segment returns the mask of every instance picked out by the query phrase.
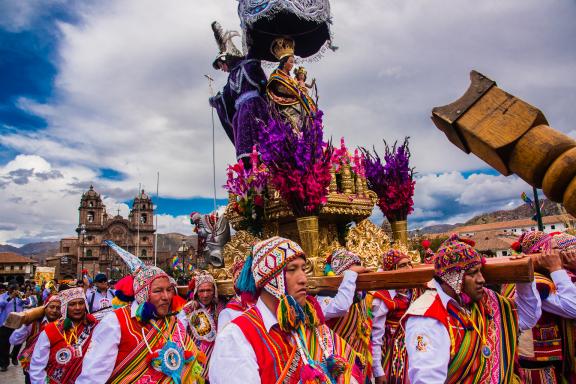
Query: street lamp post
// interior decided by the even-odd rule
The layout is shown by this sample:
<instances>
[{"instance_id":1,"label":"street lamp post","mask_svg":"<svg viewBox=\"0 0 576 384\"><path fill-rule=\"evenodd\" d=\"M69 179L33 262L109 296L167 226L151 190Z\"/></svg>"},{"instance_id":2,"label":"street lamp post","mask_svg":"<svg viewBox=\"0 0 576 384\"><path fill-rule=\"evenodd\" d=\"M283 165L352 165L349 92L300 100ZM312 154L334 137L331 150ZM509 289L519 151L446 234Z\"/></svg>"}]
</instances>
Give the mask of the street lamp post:
<instances>
[{"instance_id":1,"label":"street lamp post","mask_svg":"<svg viewBox=\"0 0 576 384\"><path fill-rule=\"evenodd\" d=\"M85 249L85 241L86 229L86 225L82 223L80 227L81 229L80 233L82 237L81 252L81 276L83 279L82 272L84 269Z\"/></svg>"},{"instance_id":2,"label":"street lamp post","mask_svg":"<svg viewBox=\"0 0 576 384\"><path fill-rule=\"evenodd\" d=\"M182 242L180 247L178 251L182 260L183 274L186 278L187 276L187 270L186 259L189 248L184 239L182 239Z\"/></svg>"}]
</instances>

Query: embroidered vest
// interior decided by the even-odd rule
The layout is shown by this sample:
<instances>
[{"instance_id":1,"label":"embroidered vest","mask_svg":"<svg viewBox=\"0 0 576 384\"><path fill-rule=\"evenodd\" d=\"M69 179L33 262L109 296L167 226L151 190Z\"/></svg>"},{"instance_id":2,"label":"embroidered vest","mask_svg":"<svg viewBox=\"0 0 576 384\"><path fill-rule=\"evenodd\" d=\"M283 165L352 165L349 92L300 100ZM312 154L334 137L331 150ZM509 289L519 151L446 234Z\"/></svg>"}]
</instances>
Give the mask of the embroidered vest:
<instances>
[{"instance_id":1,"label":"embroidered vest","mask_svg":"<svg viewBox=\"0 0 576 384\"><path fill-rule=\"evenodd\" d=\"M152 352L161 349L166 340L150 325L145 326L136 319L131 317L130 305L115 310L114 313L118 320L121 334L115 366L108 383L118 384L142 382L151 383L171 383L172 379L152 367L150 363L150 353L144 339L144 334ZM168 326L174 342L185 349L195 351L193 343L188 337L185 329L175 318L171 318ZM193 362L183 365L182 377L191 379Z\"/></svg>"},{"instance_id":2,"label":"embroidered vest","mask_svg":"<svg viewBox=\"0 0 576 384\"><path fill-rule=\"evenodd\" d=\"M563 342L562 325L563 319L559 316L543 311L542 315L535 326L530 330L522 332L519 341L519 345L520 361L546 362L559 361L563 360ZM542 300L544 300L551 294L556 293L556 288L554 282L549 278L539 273L535 273L536 286ZM514 289L509 289L509 294L514 292Z\"/></svg>"},{"instance_id":3,"label":"embroidered vest","mask_svg":"<svg viewBox=\"0 0 576 384\"><path fill-rule=\"evenodd\" d=\"M374 298L381 300L388 310L386 317L384 340L382 347L382 354L383 358L381 363L384 370L384 375L388 384L399 384L408 382L407 357L403 330L400 326L400 321L406 312L411 302L415 301L420 294L419 290L414 289L409 291L411 295L404 294L397 291L394 299L388 290L381 290L374 293Z\"/></svg>"},{"instance_id":4,"label":"embroidered vest","mask_svg":"<svg viewBox=\"0 0 576 384\"><path fill-rule=\"evenodd\" d=\"M34 348L39 336L45 327L49 323L44 323L40 320L32 323L30 333L26 340L24 349L20 353L18 356L18 359L23 369L26 373L29 369L30 363Z\"/></svg>"},{"instance_id":5,"label":"embroidered vest","mask_svg":"<svg viewBox=\"0 0 576 384\"><path fill-rule=\"evenodd\" d=\"M512 301L486 288L485 293L481 301L475 304L476 308L470 315L451 301L444 307L436 291L427 291L411 306L402 320L403 325L410 316L418 316L434 318L445 326L451 339L450 359L446 383L515 383L518 379L514 372L514 362L517 357L516 344L518 329L518 322L515 308ZM486 337L486 346L478 333L474 328L474 324ZM484 347L489 347L490 355L486 357L483 352ZM483 322L484 328L480 327Z\"/></svg>"},{"instance_id":6,"label":"embroidered vest","mask_svg":"<svg viewBox=\"0 0 576 384\"><path fill-rule=\"evenodd\" d=\"M242 314L231 322L238 326L254 350L258 364L260 378L262 384L273 384L286 379L290 382L297 383L300 375L301 363L299 358L295 359L296 352L297 348L292 345L289 335L274 326L268 332L265 327L260 312L257 307L253 307Z\"/></svg>"},{"instance_id":7,"label":"embroidered vest","mask_svg":"<svg viewBox=\"0 0 576 384\"><path fill-rule=\"evenodd\" d=\"M82 365L83 358L90 343L93 330L98 321L90 321L86 324L80 324L76 331L78 341L69 346L63 337L64 331L63 326L64 320L61 319L47 325L44 330L50 342L50 352L48 362L46 368L47 377L49 383L73 383L80 374Z\"/></svg>"},{"instance_id":8,"label":"embroidered vest","mask_svg":"<svg viewBox=\"0 0 576 384\"><path fill-rule=\"evenodd\" d=\"M372 320L368 312L368 307L371 307L372 300L372 296L370 295L352 305L345 316L338 318L328 320L327 324L334 332L348 343L358 354L362 360L363 372L364 377L370 377L372 373L372 355L371 342Z\"/></svg>"}]
</instances>

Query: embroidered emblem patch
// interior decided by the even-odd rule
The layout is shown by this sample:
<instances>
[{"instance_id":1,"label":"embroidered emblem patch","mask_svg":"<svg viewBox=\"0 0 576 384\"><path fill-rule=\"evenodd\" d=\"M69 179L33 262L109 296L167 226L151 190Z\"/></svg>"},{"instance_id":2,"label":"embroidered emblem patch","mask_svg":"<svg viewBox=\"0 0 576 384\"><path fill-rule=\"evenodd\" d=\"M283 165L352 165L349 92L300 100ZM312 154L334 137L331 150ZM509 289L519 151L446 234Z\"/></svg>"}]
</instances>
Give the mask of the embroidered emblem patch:
<instances>
[{"instance_id":1,"label":"embroidered emblem patch","mask_svg":"<svg viewBox=\"0 0 576 384\"><path fill-rule=\"evenodd\" d=\"M56 352L56 353L55 357L57 362L62 365L67 364L72 358L72 351L68 348L63 348Z\"/></svg>"},{"instance_id":2,"label":"embroidered emblem patch","mask_svg":"<svg viewBox=\"0 0 576 384\"><path fill-rule=\"evenodd\" d=\"M417 351L422 352L427 352L429 344L429 340L427 336L425 335L417 335L415 339L415 347Z\"/></svg>"}]
</instances>

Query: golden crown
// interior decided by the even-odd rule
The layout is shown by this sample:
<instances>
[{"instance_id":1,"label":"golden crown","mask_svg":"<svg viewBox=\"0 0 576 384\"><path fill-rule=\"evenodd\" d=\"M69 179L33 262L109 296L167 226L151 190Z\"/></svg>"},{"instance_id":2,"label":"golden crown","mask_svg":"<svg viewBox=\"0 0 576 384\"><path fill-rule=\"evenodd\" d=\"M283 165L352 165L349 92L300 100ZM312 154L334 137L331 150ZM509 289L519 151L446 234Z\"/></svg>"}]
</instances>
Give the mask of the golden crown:
<instances>
[{"instance_id":1,"label":"golden crown","mask_svg":"<svg viewBox=\"0 0 576 384\"><path fill-rule=\"evenodd\" d=\"M307 70L302 66L298 67L297 67L295 71L295 75L302 74L307 75Z\"/></svg>"},{"instance_id":2,"label":"golden crown","mask_svg":"<svg viewBox=\"0 0 576 384\"><path fill-rule=\"evenodd\" d=\"M294 48L295 44L293 39L281 37L277 38L272 42L270 50L272 54L276 57L276 59L280 60L285 57L294 55Z\"/></svg>"}]
</instances>

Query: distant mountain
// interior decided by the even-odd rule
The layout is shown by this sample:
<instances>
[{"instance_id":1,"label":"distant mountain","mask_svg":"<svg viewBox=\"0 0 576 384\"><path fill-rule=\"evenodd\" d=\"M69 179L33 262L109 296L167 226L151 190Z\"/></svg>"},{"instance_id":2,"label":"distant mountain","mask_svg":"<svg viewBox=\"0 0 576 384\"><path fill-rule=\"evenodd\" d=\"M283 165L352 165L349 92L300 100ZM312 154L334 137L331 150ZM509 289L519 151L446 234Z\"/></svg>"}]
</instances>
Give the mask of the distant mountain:
<instances>
[{"instance_id":1,"label":"distant mountain","mask_svg":"<svg viewBox=\"0 0 576 384\"><path fill-rule=\"evenodd\" d=\"M466 222L465 225L487 224L488 223L499 222L523 219L532 218L534 214L533 210L528 205L524 204L514 209L508 210L503 210L482 214L474 217ZM558 204L548 200L543 200L541 211L542 216L549 216L562 214Z\"/></svg>"},{"instance_id":2,"label":"distant mountain","mask_svg":"<svg viewBox=\"0 0 576 384\"><path fill-rule=\"evenodd\" d=\"M426 227L423 228L419 230L419 233L423 235L428 234L432 234L449 232L451 230L457 227L463 225L460 223L456 224L439 224Z\"/></svg>"},{"instance_id":3,"label":"distant mountain","mask_svg":"<svg viewBox=\"0 0 576 384\"><path fill-rule=\"evenodd\" d=\"M473 225L524 219L532 218L534 214L533 210L528 205L524 204L516 208L509 210L502 210L480 214L476 216L464 223L452 224L440 224L422 228L419 232L423 234L445 233L457 227L465 225ZM541 212L543 216L559 215L562 214L561 210L558 204L545 199L542 204Z\"/></svg>"},{"instance_id":4,"label":"distant mountain","mask_svg":"<svg viewBox=\"0 0 576 384\"><path fill-rule=\"evenodd\" d=\"M170 254L174 254L178 250L182 244L182 240L185 240L187 246L197 247L197 235L193 234L188 236L177 233L170 233L166 234L158 234L158 252L170 252Z\"/></svg>"},{"instance_id":5,"label":"distant mountain","mask_svg":"<svg viewBox=\"0 0 576 384\"><path fill-rule=\"evenodd\" d=\"M26 244L19 248L19 254L26 256L43 255L53 255L57 253L59 249L59 244L58 240L53 242L39 242Z\"/></svg>"},{"instance_id":6,"label":"distant mountain","mask_svg":"<svg viewBox=\"0 0 576 384\"><path fill-rule=\"evenodd\" d=\"M19 254L20 249L16 247L9 245L0 245L0 252L10 252Z\"/></svg>"}]
</instances>

